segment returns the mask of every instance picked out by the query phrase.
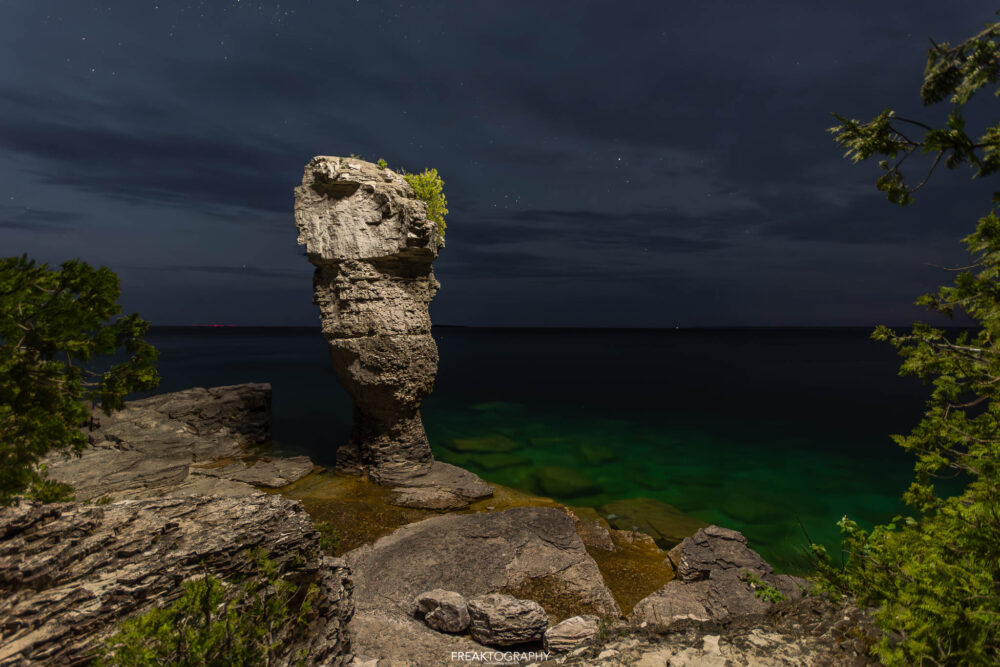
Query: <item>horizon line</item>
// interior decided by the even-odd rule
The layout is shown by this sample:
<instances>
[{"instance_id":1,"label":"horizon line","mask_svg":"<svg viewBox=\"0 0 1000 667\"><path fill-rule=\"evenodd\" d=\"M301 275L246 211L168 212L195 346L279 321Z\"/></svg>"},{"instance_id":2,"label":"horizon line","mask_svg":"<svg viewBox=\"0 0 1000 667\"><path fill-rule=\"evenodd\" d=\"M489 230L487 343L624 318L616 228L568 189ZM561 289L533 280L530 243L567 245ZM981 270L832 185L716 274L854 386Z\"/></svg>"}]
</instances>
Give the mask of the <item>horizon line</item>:
<instances>
[{"instance_id":1,"label":"horizon line","mask_svg":"<svg viewBox=\"0 0 1000 667\"><path fill-rule=\"evenodd\" d=\"M592 331L694 331L727 330L872 330L880 324L860 325L703 325L681 326L597 326L525 325L472 325L450 324L432 324L432 328L495 330ZM321 323L313 325L243 325L221 324L151 324L150 329L195 329L218 330L249 329L288 329L311 330L321 329ZM934 326L940 329L973 329L976 325L948 324ZM891 324L885 326L898 328L911 327L913 323Z\"/></svg>"}]
</instances>

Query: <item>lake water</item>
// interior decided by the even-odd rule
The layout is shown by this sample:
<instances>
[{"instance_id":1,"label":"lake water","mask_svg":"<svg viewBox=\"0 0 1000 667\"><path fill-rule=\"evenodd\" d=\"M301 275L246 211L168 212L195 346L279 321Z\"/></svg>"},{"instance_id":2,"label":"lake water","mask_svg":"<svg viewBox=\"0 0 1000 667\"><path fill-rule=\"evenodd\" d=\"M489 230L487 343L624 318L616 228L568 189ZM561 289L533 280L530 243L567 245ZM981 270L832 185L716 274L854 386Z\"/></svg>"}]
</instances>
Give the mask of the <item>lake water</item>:
<instances>
[{"instance_id":1,"label":"lake water","mask_svg":"<svg viewBox=\"0 0 1000 667\"><path fill-rule=\"evenodd\" d=\"M803 571L805 534L834 548L838 538L835 522L845 514L866 523L880 522L905 509L898 499L912 477L912 461L888 436L909 431L921 414L926 391L917 379L897 377L898 358L888 345L868 340L869 330L534 330L437 327L434 332L442 359L435 392L424 404L424 420L436 458L469 468L487 480L596 509L620 498L655 498L707 522L741 530L764 556L785 571ZM319 328L162 328L151 331L150 341L160 349L161 391L255 381L273 384L273 435L279 451L308 453L318 463L330 465L350 430L351 404L333 372Z\"/></svg>"}]
</instances>

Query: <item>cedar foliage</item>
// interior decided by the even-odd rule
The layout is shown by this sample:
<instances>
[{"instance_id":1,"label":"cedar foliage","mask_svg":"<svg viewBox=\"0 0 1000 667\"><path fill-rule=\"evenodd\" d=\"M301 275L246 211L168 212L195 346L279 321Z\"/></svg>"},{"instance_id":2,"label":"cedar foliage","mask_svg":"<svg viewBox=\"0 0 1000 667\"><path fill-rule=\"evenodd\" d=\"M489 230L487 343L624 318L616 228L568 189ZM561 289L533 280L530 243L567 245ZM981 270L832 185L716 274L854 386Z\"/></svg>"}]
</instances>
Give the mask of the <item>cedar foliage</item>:
<instances>
[{"instance_id":1,"label":"cedar foliage","mask_svg":"<svg viewBox=\"0 0 1000 667\"><path fill-rule=\"evenodd\" d=\"M444 181L439 175L437 169L428 168L420 173L403 173L404 178L413 188L417 197L427 204L427 215L429 220L437 224L436 242L438 246L443 245L446 227L445 217L449 212L447 208L447 201L443 192Z\"/></svg>"},{"instance_id":2,"label":"cedar foliage","mask_svg":"<svg viewBox=\"0 0 1000 667\"><path fill-rule=\"evenodd\" d=\"M292 635L301 634L307 625L319 593L317 584L297 584L280 576L274 563L263 552L251 553L255 566L254 574L240 581L225 582L210 574L184 583L182 596L171 605L153 609L123 622L98 651L98 664L104 667L151 667L161 665L180 667L196 667L263 666L276 664L288 652L283 643ZM299 655L295 664L307 664L308 655Z\"/></svg>"},{"instance_id":3,"label":"cedar foliage","mask_svg":"<svg viewBox=\"0 0 1000 667\"><path fill-rule=\"evenodd\" d=\"M916 456L915 478L903 498L918 516L901 517L867 532L845 516L839 524L844 537L842 564L834 565L821 545L811 547L818 558L818 582L829 593L855 595L860 604L876 608L875 621L885 634L873 649L885 664L987 665L1000 663L1000 219L991 211L980 219L974 232L964 239L972 260L956 271L954 284L920 298L916 303L945 316L965 315L975 323L974 332L950 330L917 323L907 332L878 326L872 338L892 344L903 358L900 374L917 376L931 387L924 416L910 434L893 436L896 443ZM854 162L877 158L880 175L875 184L894 204L908 205L941 164L950 170L968 164L976 179L1000 170L1000 122L970 135L962 109L984 86L996 86L1000 72L1000 23L994 23L958 45L931 43L920 96L927 107L947 101L951 107L941 127L901 116L889 108L867 123L837 115L839 124L829 131ZM900 165L913 155L926 154L929 164L916 184L905 177ZM944 477L960 480L965 488L954 496L941 496L934 481ZM1000 203L1000 193L994 193L993 204Z\"/></svg>"},{"instance_id":4,"label":"cedar foliage","mask_svg":"<svg viewBox=\"0 0 1000 667\"><path fill-rule=\"evenodd\" d=\"M107 267L94 269L82 261L67 261L56 270L22 256L0 259L0 506L11 504L24 494L45 502L67 498L69 487L47 480L38 462L53 449L77 454L88 444L82 429L90 417L92 408L98 405L107 413L120 408L130 392L154 388L159 380L154 364L158 352L144 340L149 325L136 314L120 317L118 277ZM117 363L97 366L97 357L117 355L126 357Z\"/></svg>"}]
</instances>

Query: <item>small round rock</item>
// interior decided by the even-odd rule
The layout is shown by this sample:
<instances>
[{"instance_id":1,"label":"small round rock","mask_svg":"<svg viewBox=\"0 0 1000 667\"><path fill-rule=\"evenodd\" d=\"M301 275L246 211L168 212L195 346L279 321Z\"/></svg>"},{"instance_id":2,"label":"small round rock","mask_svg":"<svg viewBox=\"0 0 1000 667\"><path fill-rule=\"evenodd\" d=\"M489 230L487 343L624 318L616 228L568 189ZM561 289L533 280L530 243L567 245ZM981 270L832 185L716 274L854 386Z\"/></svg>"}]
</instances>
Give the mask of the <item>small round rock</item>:
<instances>
[{"instance_id":1,"label":"small round rock","mask_svg":"<svg viewBox=\"0 0 1000 667\"><path fill-rule=\"evenodd\" d=\"M456 633L465 631L470 625L470 617L466 600L462 595L456 592L442 589L435 589L420 594L415 598L416 616L422 616L424 621L429 627L442 632Z\"/></svg>"}]
</instances>

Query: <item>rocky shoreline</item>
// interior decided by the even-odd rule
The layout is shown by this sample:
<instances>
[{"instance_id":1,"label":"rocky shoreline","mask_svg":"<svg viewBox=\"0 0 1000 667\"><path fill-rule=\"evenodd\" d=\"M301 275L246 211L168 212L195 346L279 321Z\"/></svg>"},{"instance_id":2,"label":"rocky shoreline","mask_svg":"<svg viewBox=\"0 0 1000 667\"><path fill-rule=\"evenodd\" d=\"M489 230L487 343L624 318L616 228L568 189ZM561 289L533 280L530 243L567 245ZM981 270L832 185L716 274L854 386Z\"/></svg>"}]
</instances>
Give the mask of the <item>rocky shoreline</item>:
<instances>
[{"instance_id":1,"label":"rocky shoreline","mask_svg":"<svg viewBox=\"0 0 1000 667\"><path fill-rule=\"evenodd\" d=\"M178 598L181 582L206 571L226 580L249 572L248 549L264 548L283 577L317 584L323 592L304 635L288 639L288 656L307 650L311 664L407 665L446 664L457 654L516 651L537 664L547 651L551 664L748 664L866 664L865 644L848 632L860 623L854 610L802 595L807 582L773 572L739 533L714 526L701 528L665 554L644 534L613 529L600 519L542 499L517 499L544 506L517 505L501 486L493 498L454 512L393 508L394 491L342 476L339 483L377 488L383 495L372 511L398 511L399 527L386 526L380 536L333 558L321 552L308 503L281 496L282 492L325 477L306 458L265 457L261 448L269 437L270 388L265 384L182 391L128 403L122 412L104 418L92 434L93 447L80 458L49 461L52 476L77 486L78 502L46 505L27 503L0 512L0 665L88 663L90 652L123 619ZM485 630L444 632L430 625L414 601L438 589L493 610L477 612L502 637L503 613L527 615L522 609L539 609L525 643L491 643ZM630 548L657 562L672 579L624 610L613 570L598 560ZM757 595L754 587L771 586L788 600L775 603Z\"/></svg>"},{"instance_id":2,"label":"rocky shoreline","mask_svg":"<svg viewBox=\"0 0 1000 667\"><path fill-rule=\"evenodd\" d=\"M309 260L315 265L314 294L334 367L355 405L351 439L337 452L339 475L320 470L306 457L269 456L271 388L266 383L191 389L135 401L88 426L89 448L76 458L49 457L45 463L50 478L74 486L77 502L42 505L27 502L0 511L0 665L85 665L122 621L179 599L184 583L207 575L230 582L261 576L254 563L268 558L274 577L318 596L296 595L298 620L277 629L278 664L383 666L448 664L454 662L619 665L840 665L867 662L857 611L808 596L808 581L775 573L738 532L703 523L653 499L631 499L605 505L600 513L488 484L468 470L433 460L419 408L434 386L438 359L427 307L439 287L431 267L441 246L426 209L402 175L362 160L322 156L312 159L296 192L296 223ZM541 494L588 484L568 468L544 467L536 471ZM316 523L339 537L339 558L326 552ZM460 444L471 449L483 445L468 439Z\"/></svg>"}]
</instances>

